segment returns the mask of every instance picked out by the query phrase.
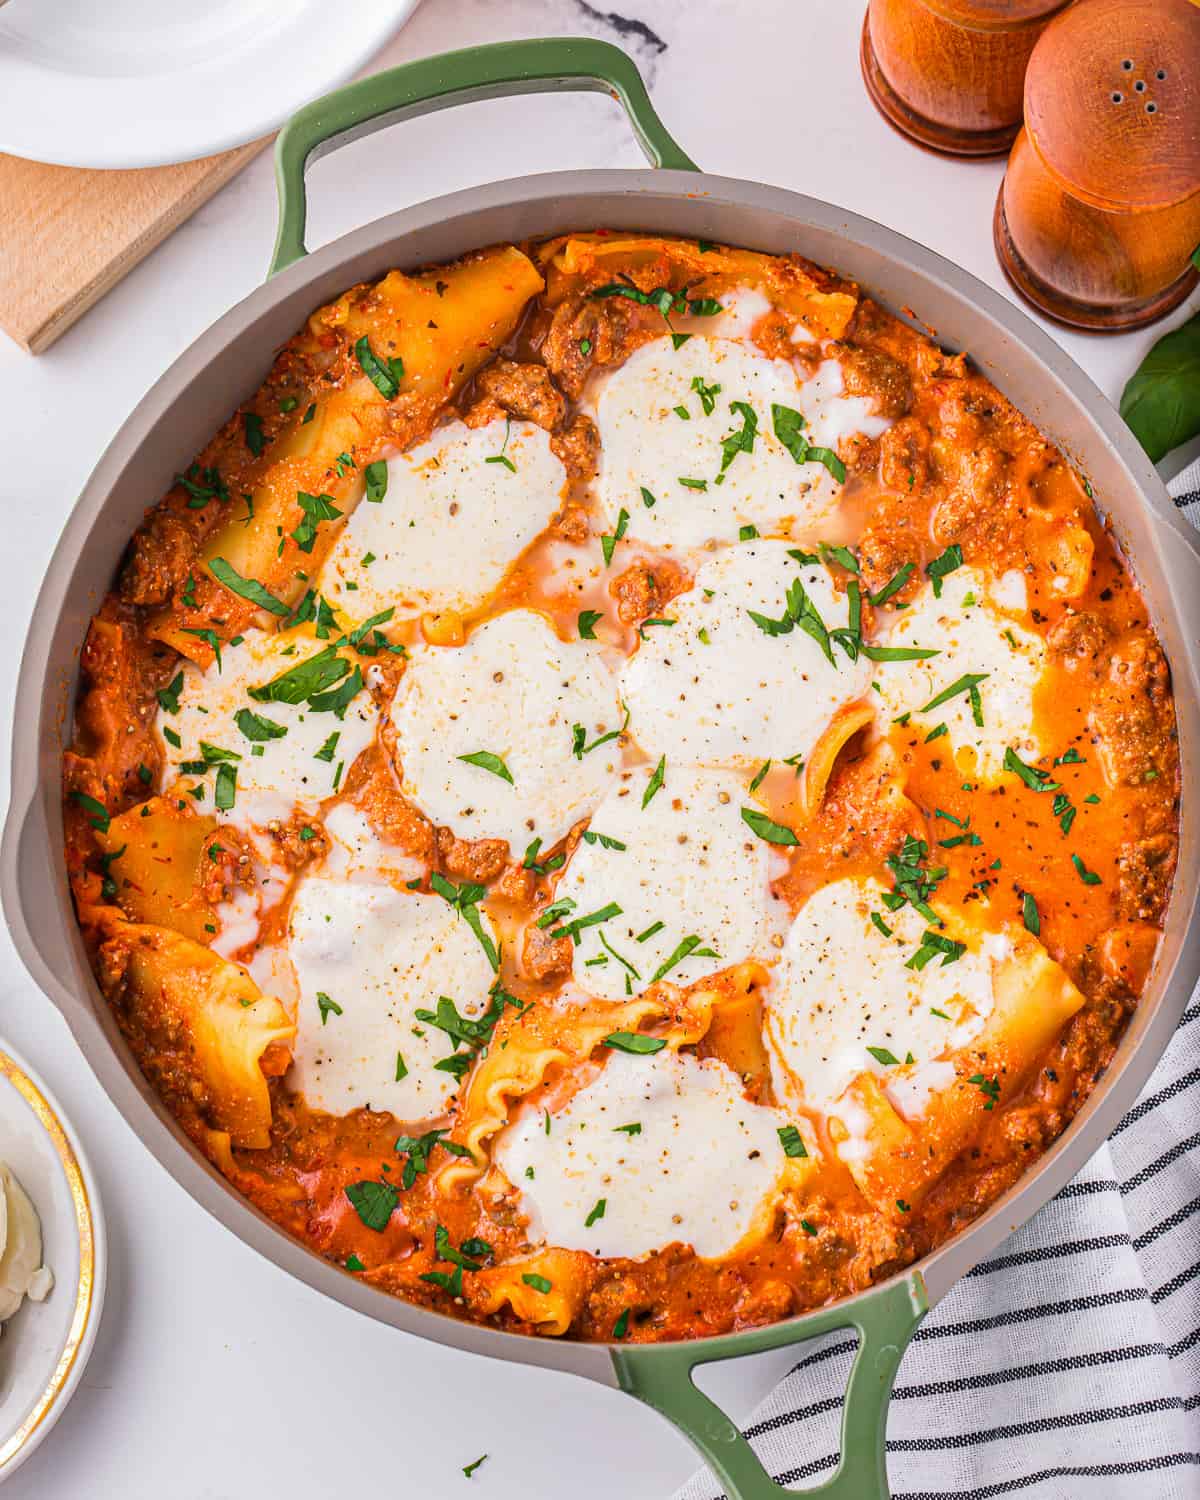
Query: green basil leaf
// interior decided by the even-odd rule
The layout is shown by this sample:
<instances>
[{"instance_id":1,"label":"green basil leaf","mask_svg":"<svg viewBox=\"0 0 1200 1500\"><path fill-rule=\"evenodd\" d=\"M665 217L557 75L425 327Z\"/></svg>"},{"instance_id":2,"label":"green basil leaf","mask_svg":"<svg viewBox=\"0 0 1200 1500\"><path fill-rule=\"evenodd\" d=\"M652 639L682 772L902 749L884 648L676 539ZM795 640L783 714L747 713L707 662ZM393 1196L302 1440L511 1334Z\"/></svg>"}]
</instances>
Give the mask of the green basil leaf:
<instances>
[{"instance_id":1,"label":"green basil leaf","mask_svg":"<svg viewBox=\"0 0 1200 1500\"><path fill-rule=\"evenodd\" d=\"M1200 313L1159 340L1146 356L1126 386L1120 401L1120 412L1153 462L1200 433Z\"/></svg>"}]
</instances>

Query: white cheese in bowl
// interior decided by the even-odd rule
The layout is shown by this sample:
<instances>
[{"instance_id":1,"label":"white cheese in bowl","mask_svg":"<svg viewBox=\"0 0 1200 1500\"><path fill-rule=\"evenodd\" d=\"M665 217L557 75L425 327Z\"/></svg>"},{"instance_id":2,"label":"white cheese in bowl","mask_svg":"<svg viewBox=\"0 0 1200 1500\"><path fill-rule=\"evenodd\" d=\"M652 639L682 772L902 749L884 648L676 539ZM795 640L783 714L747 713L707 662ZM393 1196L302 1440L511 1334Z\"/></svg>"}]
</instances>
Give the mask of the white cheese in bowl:
<instances>
[{"instance_id":1,"label":"white cheese in bowl","mask_svg":"<svg viewBox=\"0 0 1200 1500\"><path fill-rule=\"evenodd\" d=\"M12 1317L19 1309L25 1297L41 1302L53 1287L53 1273L42 1264L42 1238L40 1220L31 1200L6 1163L0 1162L0 1325Z\"/></svg>"}]
</instances>

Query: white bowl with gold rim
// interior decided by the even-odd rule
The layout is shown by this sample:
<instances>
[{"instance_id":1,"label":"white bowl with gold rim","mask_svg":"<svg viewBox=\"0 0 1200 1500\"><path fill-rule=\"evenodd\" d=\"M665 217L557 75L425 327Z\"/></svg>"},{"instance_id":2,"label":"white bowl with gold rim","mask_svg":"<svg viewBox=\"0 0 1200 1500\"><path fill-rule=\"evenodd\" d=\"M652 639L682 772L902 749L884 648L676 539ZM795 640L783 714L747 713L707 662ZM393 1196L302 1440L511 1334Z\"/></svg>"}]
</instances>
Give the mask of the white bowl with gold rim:
<instances>
[{"instance_id":1,"label":"white bowl with gold rim","mask_svg":"<svg viewBox=\"0 0 1200 1500\"><path fill-rule=\"evenodd\" d=\"M43 1262L54 1274L54 1287L43 1302L26 1301L4 1325L0 1343L0 1484L11 1476L47 1436L80 1381L99 1328L105 1287L106 1241L103 1217L96 1181L75 1133L50 1091L33 1069L5 1043L0 1041L0 1153L33 1202L42 1223Z\"/></svg>"}]
</instances>

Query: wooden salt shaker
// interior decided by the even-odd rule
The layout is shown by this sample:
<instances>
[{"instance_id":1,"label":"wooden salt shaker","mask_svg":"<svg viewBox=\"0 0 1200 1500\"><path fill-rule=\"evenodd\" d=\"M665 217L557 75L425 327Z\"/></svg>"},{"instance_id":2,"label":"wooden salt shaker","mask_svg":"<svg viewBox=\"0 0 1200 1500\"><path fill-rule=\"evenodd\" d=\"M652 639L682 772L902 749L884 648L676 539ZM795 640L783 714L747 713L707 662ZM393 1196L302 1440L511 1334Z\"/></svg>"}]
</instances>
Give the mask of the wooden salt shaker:
<instances>
[{"instance_id":1,"label":"wooden salt shaker","mask_svg":"<svg viewBox=\"0 0 1200 1500\"><path fill-rule=\"evenodd\" d=\"M1004 155L1020 128L1022 117L1022 85L1027 62L1045 26L1070 0L870 0L863 27L860 60L865 84L873 102L890 124L920 145L949 155L972 157Z\"/></svg>"},{"instance_id":2,"label":"wooden salt shaker","mask_svg":"<svg viewBox=\"0 0 1200 1500\"><path fill-rule=\"evenodd\" d=\"M1046 316L1070 326L1103 331L1128 330L1162 316L1187 296L1199 279L1188 259L1200 243L1200 9L1190 0L1079 0L1046 28L1030 59L1024 90L1025 125L1014 144L994 214L994 244L1003 269L1013 286Z\"/></svg>"}]
</instances>

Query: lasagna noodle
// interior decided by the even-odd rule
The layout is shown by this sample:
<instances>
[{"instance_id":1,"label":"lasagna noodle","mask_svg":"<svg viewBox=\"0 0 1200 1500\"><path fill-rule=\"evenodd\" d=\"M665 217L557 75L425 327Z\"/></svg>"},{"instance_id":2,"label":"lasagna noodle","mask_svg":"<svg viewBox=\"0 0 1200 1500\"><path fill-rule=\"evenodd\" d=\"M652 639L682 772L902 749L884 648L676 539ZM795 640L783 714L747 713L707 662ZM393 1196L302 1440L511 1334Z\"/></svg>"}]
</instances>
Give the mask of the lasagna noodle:
<instances>
[{"instance_id":1,"label":"lasagna noodle","mask_svg":"<svg viewBox=\"0 0 1200 1500\"><path fill-rule=\"evenodd\" d=\"M471 1308L485 1316L497 1312L507 1304L518 1319L533 1324L540 1335L560 1336L566 1333L577 1316L587 1292L590 1257L586 1253L547 1247L528 1257L481 1271L471 1279Z\"/></svg>"},{"instance_id":2,"label":"lasagna noodle","mask_svg":"<svg viewBox=\"0 0 1200 1500\"><path fill-rule=\"evenodd\" d=\"M296 1027L279 1000L263 994L245 969L174 931L156 926L115 922L105 945L106 957L122 972L124 1008L139 1058L159 1075L172 1075L185 1092L194 1093L189 1084L199 1085L208 1119L238 1147L263 1150L270 1145L271 1107L264 1065L277 1074L285 1068Z\"/></svg>"},{"instance_id":3,"label":"lasagna noodle","mask_svg":"<svg viewBox=\"0 0 1200 1500\"><path fill-rule=\"evenodd\" d=\"M109 860L109 872L116 885L116 899L127 916L137 923L169 928L199 943L206 943L216 929L216 913L204 894L202 874L217 826L216 819L181 805L178 799L155 797L111 820L106 829L97 831L97 839Z\"/></svg>"},{"instance_id":4,"label":"lasagna noodle","mask_svg":"<svg viewBox=\"0 0 1200 1500\"><path fill-rule=\"evenodd\" d=\"M461 1104L454 1137L471 1152L470 1157L452 1159L438 1174L438 1189L447 1194L467 1189L487 1168L486 1144L506 1124L512 1105L543 1084L551 1068L586 1059L608 1034L618 1031L636 1031L644 1021L661 1019L664 1012L661 1002L645 995L626 1004L572 1005L568 1002L532 1006L490 1044L487 1055L474 1069Z\"/></svg>"},{"instance_id":5,"label":"lasagna noodle","mask_svg":"<svg viewBox=\"0 0 1200 1500\"><path fill-rule=\"evenodd\" d=\"M426 437L444 406L513 332L529 299L541 289L542 280L529 258L513 247L497 247L440 270L411 277L395 270L374 288L355 288L310 319L310 336L319 343L340 340L345 364L345 378L314 390L310 404L298 403L290 424L270 447L254 488L228 502L229 516L210 533L199 558L205 572L192 586L195 608L178 599L152 620L149 632L203 667L212 660L211 644L192 632L208 629L226 641L253 622L270 625L271 613L225 588L210 574L213 561L221 558L245 578L255 580L286 607L295 606L332 547L342 524L364 496L366 466L386 452ZM359 365L353 349L364 336L377 358L403 361L401 393L390 403ZM297 495L327 496L340 515L319 523L309 551L302 550L291 535L305 518Z\"/></svg>"},{"instance_id":6,"label":"lasagna noodle","mask_svg":"<svg viewBox=\"0 0 1200 1500\"><path fill-rule=\"evenodd\" d=\"M992 961L993 1008L980 1034L947 1059L919 1065L897 1078L943 1067L953 1070L946 1087L930 1087L922 1109L907 1118L893 1102L892 1093L874 1073L860 1073L837 1102L830 1117L830 1134L864 1197L884 1215L903 1214L927 1192L956 1157L969 1146L996 1107L1020 1091L1039 1062L1085 999L1064 971L1035 939L1015 936L1012 955Z\"/></svg>"},{"instance_id":7,"label":"lasagna noodle","mask_svg":"<svg viewBox=\"0 0 1200 1500\"><path fill-rule=\"evenodd\" d=\"M548 278L547 303L552 306L561 297L565 279L596 280L610 275L613 280L644 268L675 273L673 279L688 286L688 295L699 295L694 283L719 278L728 285L753 286L816 338L842 338L858 305L857 289L796 257L776 257L720 245L702 251L697 241L646 236L580 234L547 241L537 252Z\"/></svg>"}]
</instances>

